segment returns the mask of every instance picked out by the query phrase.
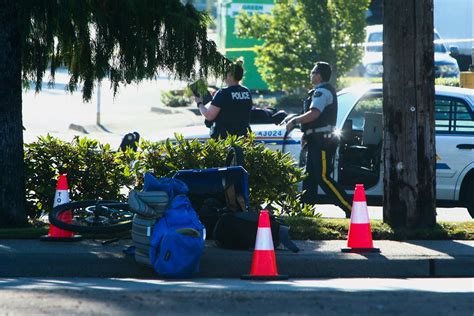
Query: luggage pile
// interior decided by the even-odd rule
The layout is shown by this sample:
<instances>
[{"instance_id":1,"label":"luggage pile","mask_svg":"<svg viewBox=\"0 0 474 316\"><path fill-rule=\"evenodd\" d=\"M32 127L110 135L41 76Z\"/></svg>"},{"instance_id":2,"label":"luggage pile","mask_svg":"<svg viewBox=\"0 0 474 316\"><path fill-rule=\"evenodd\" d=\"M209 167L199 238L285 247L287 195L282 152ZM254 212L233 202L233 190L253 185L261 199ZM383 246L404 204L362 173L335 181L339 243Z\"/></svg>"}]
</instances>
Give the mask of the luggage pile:
<instances>
[{"instance_id":1,"label":"luggage pile","mask_svg":"<svg viewBox=\"0 0 474 316\"><path fill-rule=\"evenodd\" d=\"M200 256L204 248L204 239L213 239L218 247L230 249L251 249L255 244L259 214L250 210L249 202L248 173L241 165L234 165L229 167L217 168L180 170L171 178L163 178L157 179L149 173L145 174L144 192L132 190L129 196L130 208L137 213L133 218L132 237L135 248L135 258L137 262L153 266L160 275L171 277L189 277L198 272ZM288 239L288 227L278 222L274 216L270 216L271 230L274 243L277 247L281 243L291 250L297 252L298 248ZM231 148L226 164L235 164L238 160L242 161L242 153L240 148Z\"/></svg>"},{"instance_id":2,"label":"luggage pile","mask_svg":"<svg viewBox=\"0 0 474 316\"><path fill-rule=\"evenodd\" d=\"M188 189L185 183L177 179L169 178L156 179L151 173L145 173L144 192L132 190L129 196L129 206L135 213L132 225L132 238L135 248L135 261L152 266L158 274L164 277L179 278L187 278L198 272L200 259L204 248L205 230L191 204L187 196Z\"/></svg>"}]
</instances>

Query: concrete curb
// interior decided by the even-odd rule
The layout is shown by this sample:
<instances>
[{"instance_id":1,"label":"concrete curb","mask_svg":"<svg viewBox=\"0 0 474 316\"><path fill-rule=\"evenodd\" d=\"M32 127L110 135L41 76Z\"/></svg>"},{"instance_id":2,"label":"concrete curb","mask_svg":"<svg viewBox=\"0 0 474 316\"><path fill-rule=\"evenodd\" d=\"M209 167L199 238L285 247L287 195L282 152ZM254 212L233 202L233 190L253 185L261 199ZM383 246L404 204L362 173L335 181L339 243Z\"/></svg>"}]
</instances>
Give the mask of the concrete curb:
<instances>
[{"instance_id":1,"label":"concrete curb","mask_svg":"<svg viewBox=\"0 0 474 316\"><path fill-rule=\"evenodd\" d=\"M342 254L339 249L345 246L345 241L298 241L297 243L302 250L299 254L277 248L276 253L279 273L288 274L290 278L379 277L405 278L422 277L474 277L474 241L418 241L410 242L376 241L376 246L381 249L381 254ZM125 255L122 250L132 243L130 239L111 244L103 245L98 241L87 240L76 243L51 243L34 240L1 240L0 245L0 277L85 277L154 278L158 277L151 267L136 263L131 255ZM221 249L214 246L212 242L208 242L201 261L201 272L196 276L210 278L238 278L243 274L249 274L253 252Z\"/></svg>"},{"instance_id":2,"label":"concrete curb","mask_svg":"<svg viewBox=\"0 0 474 316\"><path fill-rule=\"evenodd\" d=\"M355 277L381 277L402 278L425 277L474 277L474 256L462 256L454 258L441 257L437 258L416 256L394 256L386 257L382 254L369 254L319 255L311 255L293 254L286 251L276 251L278 272L294 278L318 278ZM232 251L224 255L220 249L207 249L201 261L201 277L224 277L229 278L238 277L243 274L248 274L251 266L252 253L243 251Z\"/></svg>"},{"instance_id":3,"label":"concrete curb","mask_svg":"<svg viewBox=\"0 0 474 316\"><path fill-rule=\"evenodd\" d=\"M77 124L72 123L69 125L69 129L75 131L85 134L89 134L89 133L84 126Z\"/></svg>"}]
</instances>

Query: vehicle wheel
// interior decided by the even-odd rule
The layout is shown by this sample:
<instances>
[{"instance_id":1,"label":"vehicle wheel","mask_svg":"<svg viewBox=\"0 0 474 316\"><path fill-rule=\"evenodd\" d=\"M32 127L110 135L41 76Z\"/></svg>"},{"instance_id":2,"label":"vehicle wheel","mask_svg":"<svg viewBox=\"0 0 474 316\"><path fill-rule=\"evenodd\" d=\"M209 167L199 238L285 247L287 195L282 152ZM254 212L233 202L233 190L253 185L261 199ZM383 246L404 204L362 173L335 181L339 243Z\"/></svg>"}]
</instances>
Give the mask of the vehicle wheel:
<instances>
[{"instance_id":1,"label":"vehicle wheel","mask_svg":"<svg viewBox=\"0 0 474 316\"><path fill-rule=\"evenodd\" d=\"M244 162L244 157L243 150L241 147L237 146L230 146L228 150L225 165L228 166L243 166Z\"/></svg>"},{"instance_id":2,"label":"vehicle wheel","mask_svg":"<svg viewBox=\"0 0 474 316\"><path fill-rule=\"evenodd\" d=\"M471 178L467 186L467 189L464 196L466 208L467 208L469 213L472 218L474 218L474 193L473 195L474 189L474 177L471 177Z\"/></svg>"},{"instance_id":3,"label":"vehicle wheel","mask_svg":"<svg viewBox=\"0 0 474 316\"><path fill-rule=\"evenodd\" d=\"M132 221L134 213L129 209L129 204L115 201L100 201L92 200L90 201L84 201L67 203L56 206L49 214L49 220L52 225L64 230L81 233L108 233L126 231L131 229L132 225Z\"/></svg>"}]
</instances>

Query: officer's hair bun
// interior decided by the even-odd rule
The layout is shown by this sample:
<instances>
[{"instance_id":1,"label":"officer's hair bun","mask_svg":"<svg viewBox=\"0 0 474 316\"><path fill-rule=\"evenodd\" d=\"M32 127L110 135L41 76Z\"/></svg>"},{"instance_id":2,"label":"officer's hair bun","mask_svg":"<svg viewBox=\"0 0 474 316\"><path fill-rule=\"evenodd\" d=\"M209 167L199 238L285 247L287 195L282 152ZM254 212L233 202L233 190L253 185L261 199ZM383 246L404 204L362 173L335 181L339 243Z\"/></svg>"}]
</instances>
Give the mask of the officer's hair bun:
<instances>
[{"instance_id":1,"label":"officer's hair bun","mask_svg":"<svg viewBox=\"0 0 474 316\"><path fill-rule=\"evenodd\" d=\"M234 78L235 79L238 81L242 80L244 71L243 68L243 64L244 62L243 57L241 57L232 62L232 63L229 70Z\"/></svg>"},{"instance_id":2,"label":"officer's hair bun","mask_svg":"<svg viewBox=\"0 0 474 316\"><path fill-rule=\"evenodd\" d=\"M241 66L243 66L244 62L244 61L243 57L240 57L234 61L234 64Z\"/></svg>"}]
</instances>

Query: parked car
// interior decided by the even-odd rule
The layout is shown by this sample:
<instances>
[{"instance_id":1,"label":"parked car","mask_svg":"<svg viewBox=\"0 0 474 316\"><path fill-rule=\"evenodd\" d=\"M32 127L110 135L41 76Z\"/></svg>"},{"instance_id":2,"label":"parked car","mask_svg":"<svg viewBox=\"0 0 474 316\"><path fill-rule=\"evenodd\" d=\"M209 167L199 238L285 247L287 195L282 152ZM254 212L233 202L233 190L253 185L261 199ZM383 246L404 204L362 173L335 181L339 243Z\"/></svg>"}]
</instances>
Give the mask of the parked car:
<instances>
[{"instance_id":1,"label":"parked car","mask_svg":"<svg viewBox=\"0 0 474 316\"><path fill-rule=\"evenodd\" d=\"M361 65L359 67L359 75L367 77L381 77L383 74L383 25L374 25L366 27L366 39L364 47L364 54ZM435 77L458 77L460 73L457 60L450 56L450 52L442 41L437 31L435 29L434 34L435 41L434 44L434 49L435 53L434 57ZM457 48L453 47L453 51Z\"/></svg>"},{"instance_id":2,"label":"parked car","mask_svg":"<svg viewBox=\"0 0 474 316\"><path fill-rule=\"evenodd\" d=\"M334 162L333 177L351 196L356 183L364 183L369 204L380 205L383 192L382 130L382 110L383 100L381 83L347 88L338 93L339 108L336 127L336 132L340 134L341 140ZM435 105L435 119L437 160L436 165L436 189L438 206L459 206L468 208L470 214L474 219L474 90L452 87L436 86ZM272 150L280 150L290 153L297 163L304 166L304 153L301 149L302 132L296 129L286 135L284 125L254 121L251 126L256 135L256 140L263 143ZM183 128L165 133L155 140L173 137L175 132L189 139L194 138L204 141L209 139L209 130L204 125Z\"/></svg>"}]
</instances>

